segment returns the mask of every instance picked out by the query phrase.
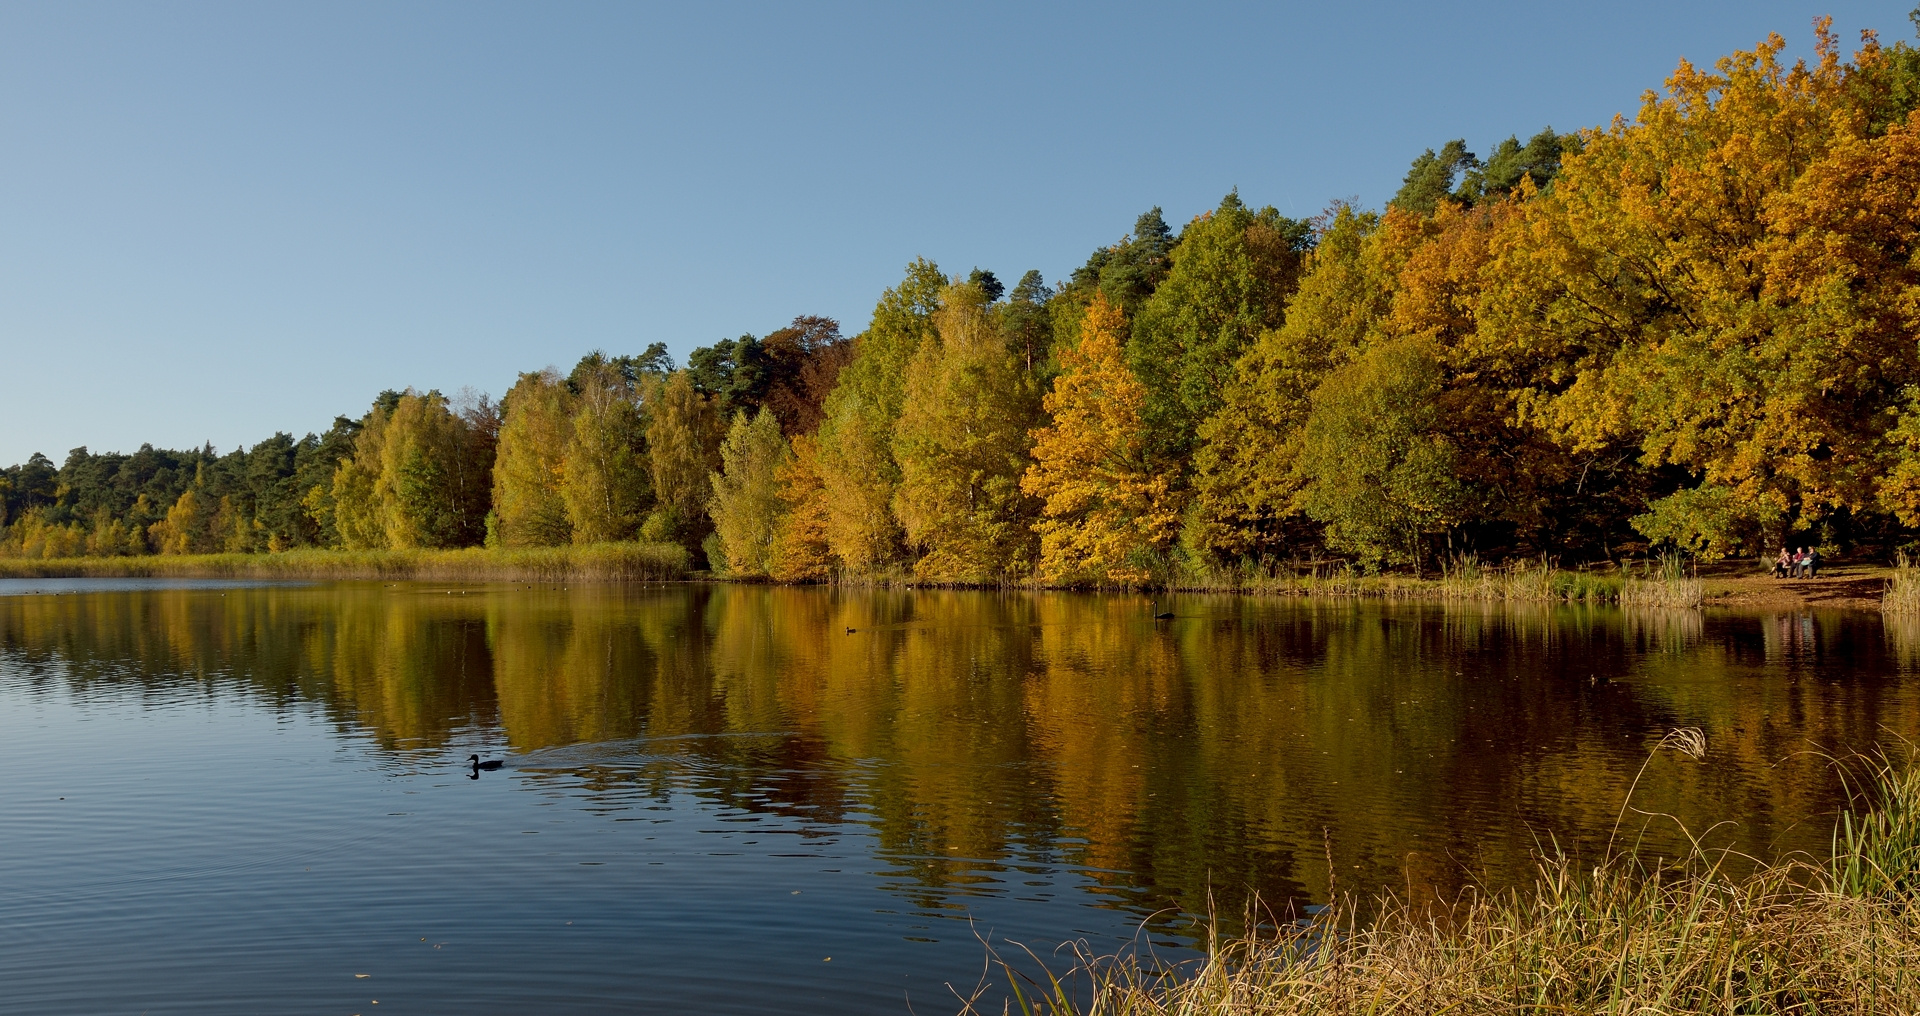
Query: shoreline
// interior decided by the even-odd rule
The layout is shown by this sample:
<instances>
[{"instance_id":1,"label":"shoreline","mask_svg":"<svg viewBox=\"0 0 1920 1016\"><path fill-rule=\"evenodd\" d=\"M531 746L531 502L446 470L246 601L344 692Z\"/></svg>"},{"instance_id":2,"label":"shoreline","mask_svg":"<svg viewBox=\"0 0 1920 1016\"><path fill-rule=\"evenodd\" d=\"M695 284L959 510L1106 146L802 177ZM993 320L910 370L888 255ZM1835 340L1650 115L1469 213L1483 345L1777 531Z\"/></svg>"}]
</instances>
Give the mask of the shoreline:
<instances>
[{"instance_id":1,"label":"shoreline","mask_svg":"<svg viewBox=\"0 0 1920 1016\"><path fill-rule=\"evenodd\" d=\"M201 578L220 579L505 581L518 580L653 581L682 578L687 574L688 556L684 549L670 544L621 543L547 548L366 551L298 550L275 554L156 555L46 559L0 558L0 579L107 578Z\"/></svg>"},{"instance_id":2,"label":"shoreline","mask_svg":"<svg viewBox=\"0 0 1920 1016\"><path fill-rule=\"evenodd\" d=\"M1168 583L1157 590L1170 594L1271 596L1324 600L1393 600L1441 602L1588 603L1677 608L1880 611L1882 596L1895 569L1886 566L1854 563L1829 564L1816 579L1779 579L1756 573L1746 562L1714 566L1688 578L1639 578L1623 572L1528 568L1479 570L1474 573L1416 577L1404 574L1356 575L1349 572L1264 575ZM686 550L669 544L622 543L542 548L372 551L298 550L275 554L163 555L42 559L0 558L0 579L103 578L211 578L218 579L500 581L569 579L583 581L682 581L755 584L780 583L692 571ZM871 588L1073 591L1081 587L1038 583L968 584L916 582L902 575L840 583Z\"/></svg>"}]
</instances>

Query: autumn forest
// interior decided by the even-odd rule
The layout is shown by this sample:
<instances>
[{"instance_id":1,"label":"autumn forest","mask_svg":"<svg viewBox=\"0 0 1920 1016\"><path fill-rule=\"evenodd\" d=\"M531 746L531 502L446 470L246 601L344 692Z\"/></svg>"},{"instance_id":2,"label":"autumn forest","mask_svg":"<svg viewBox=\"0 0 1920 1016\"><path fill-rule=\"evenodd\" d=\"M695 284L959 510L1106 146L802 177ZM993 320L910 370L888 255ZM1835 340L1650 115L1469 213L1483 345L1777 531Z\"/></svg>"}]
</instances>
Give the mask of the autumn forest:
<instances>
[{"instance_id":1,"label":"autumn forest","mask_svg":"<svg viewBox=\"0 0 1920 1016\"><path fill-rule=\"evenodd\" d=\"M676 544L713 573L791 582L876 579L979 584L1156 585L1311 560L1419 570L1451 557L1595 561L1675 551L1704 561L1814 544L1832 553L1899 550L1920 530L1920 48L1865 37L1849 58L1822 21L1813 62L1787 62L1778 36L1705 68L1682 63L1631 119L1563 134L1530 126L1478 156L1460 139L1420 154L1383 212L1341 204L1301 221L1231 195L1176 229L1154 208L1059 283L913 261L853 337L822 316L698 349L679 365L662 345L522 374L500 398L400 389L318 435L277 434L249 448L39 456L0 472L0 556L37 558L648 542Z\"/></svg>"}]
</instances>

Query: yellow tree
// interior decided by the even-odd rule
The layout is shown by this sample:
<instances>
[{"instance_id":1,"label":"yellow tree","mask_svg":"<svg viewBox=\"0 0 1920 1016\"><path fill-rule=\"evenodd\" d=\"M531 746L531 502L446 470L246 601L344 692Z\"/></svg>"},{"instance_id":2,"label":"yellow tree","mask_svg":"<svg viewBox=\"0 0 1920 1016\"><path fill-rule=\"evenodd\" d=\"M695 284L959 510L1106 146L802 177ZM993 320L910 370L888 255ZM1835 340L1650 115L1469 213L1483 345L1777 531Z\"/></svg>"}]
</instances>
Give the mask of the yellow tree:
<instances>
[{"instance_id":1,"label":"yellow tree","mask_svg":"<svg viewBox=\"0 0 1920 1016\"><path fill-rule=\"evenodd\" d=\"M818 473L826 491L830 544L842 567L856 574L873 573L890 565L898 558L902 533L892 511L893 493L900 476L891 443L894 425L905 405L904 373L922 344L934 340L932 319L947 281L933 263L917 258L900 284L883 292L867 330L855 339L853 360L841 373L823 408L824 418L818 432Z\"/></svg>"},{"instance_id":2,"label":"yellow tree","mask_svg":"<svg viewBox=\"0 0 1920 1016\"><path fill-rule=\"evenodd\" d=\"M500 545L511 547L563 545L571 540L572 528L563 496L565 449L571 437L573 397L558 374L549 371L523 374L502 401L504 413L494 467L492 495L495 529Z\"/></svg>"},{"instance_id":3,"label":"yellow tree","mask_svg":"<svg viewBox=\"0 0 1920 1016\"><path fill-rule=\"evenodd\" d=\"M1041 539L1040 574L1051 581L1143 583L1152 577L1150 552L1166 549L1178 531L1179 511L1164 471L1148 460L1141 419L1148 392L1128 368L1123 351L1124 316L1101 296L1096 296L1083 319L1080 342L1061 353L1062 373L1043 403L1053 423L1034 432L1033 465L1021 480L1025 492L1044 501L1041 520L1034 526Z\"/></svg>"},{"instance_id":4,"label":"yellow tree","mask_svg":"<svg viewBox=\"0 0 1920 1016\"><path fill-rule=\"evenodd\" d=\"M937 336L922 343L905 372L903 408L891 443L902 477L891 503L909 541L923 553L914 565L916 575L936 581L986 582L1023 574L1032 567L1030 526L1037 506L1019 483L1029 464L1030 429L1039 408L1032 384L1006 348L986 294L976 285L962 282L947 289L934 320Z\"/></svg>"},{"instance_id":5,"label":"yellow tree","mask_svg":"<svg viewBox=\"0 0 1920 1016\"><path fill-rule=\"evenodd\" d=\"M399 549L456 547L477 544L482 541L490 461L483 461L482 445L463 419L454 414L446 398L437 392L421 394L409 390L398 400L386 424L379 449L380 470L372 489L385 531L386 546Z\"/></svg>"},{"instance_id":6,"label":"yellow tree","mask_svg":"<svg viewBox=\"0 0 1920 1016\"><path fill-rule=\"evenodd\" d=\"M363 420L361 428L354 438L353 454L341 462L334 472L330 504L316 498L309 508L317 512L330 509L334 526L343 547L349 550L384 549L389 546L383 513L375 489L383 468L383 450L390 413L386 407L377 405Z\"/></svg>"},{"instance_id":7,"label":"yellow tree","mask_svg":"<svg viewBox=\"0 0 1920 1016\"><path fill-rule=\"evenodd\" d=\"M217 549L212 523L216 508L210 497L191 488L181 494L162 521L154 523L149 531L161 554L178 555L209 553Z\"/></svg>"},{"instance_id":8,"label":"yellow tree","mask_svg":"<svg viewBox=\"0 0 1920 1016\"><path fill-rule=\"evenodd\" d=\"M1649 93L1634 123L1590 133L1522 223L1495 242L1477 340L1489 349L1518 351L1542 365L1515 396L1520 417L1545 427L1582 457L1625 443L1648 469L1668 468L1694 478L1633 521L1643 534L1712 556L1733 553L1875 504L1882 438L1914 373L1910 332L1873 307L1884 303L1876 267L1900 264L1898 230L1875 232L1887 205L1862 207L1850 184L1871 181L1877 142L1894 79L1879 72L1884 57L1870 40L1853 65L1843 64L1825 21L1821 22L1817 65L1785 65L1777 35L1706 70L1683 63L1668 80L1665 98ZM1895 204L1912 207L1910 189Z\"/></svg>"},{"instance_id":9,"label":"yellow tree","mask_svg":"<svg viewBox=\"0 0 1920 1016\"><path fill-rule=\"evenodd\" d=\"M837 390L827 407L827 417L818 436L817 471L825 489L829 542L834 556L852 573L863 574L877 571L896 559L900 533L891 508L897 467L892 456L886 428L877 411L856 392Z\"/></svg>"},{"instance_id":10,"label":"yellow tree","mask_svg":"<svg viewBox=\"0 0 1920 1016\"><path fill-rule=\"evenodd\" d=\"M655 506L641 533L646 540L677 543L697 551L710 528L706 510L711 494L710 476L720 465L719 446L724 436L724 426L711 402L694 388L686 371L677 372L665 383L655 382L650 391L650 422L646 432L651 477L655 494Z\"/></svg>"},{"instance_id":11,"label":"yellow tree","mask_svg":"<svg viewBox=\"0 0 1920 1016\"><path fill-rule=\"evenodd\" d=\"M574 374L580 388L562 460L562 497L574 544L587 544L631 539L641 523L649 501L645 426L631 385L614 365L595 355L588 358Z\"/></svg>"},{"instance_id":12,"label":"yellow tree","mask_svg":"<svg viewBox=\"0 0 1920 1016\"><path fill-rule=\"evenodd\" d=\"M833 562L829 539L830 519L824 484L820 476L818 446L812 434L796 434L792 441L792 453L778 470L779 495L784 508L769 567L770 577L783 582L807 582L824 580L831 577Z\"/></svg>"},{"instance_id":13,"label":"yellow tree","mask_svg":"<svg viewBox=\"0 0 1920 1016\"><path fill-rule=\"evenodd\" d=\"M743 411L738 413L720 450L723 469L711 475L712 497L710 511L729 572L745 576L766 576L772 569L786 506L781 498L780 473L790 455L778 418L765 408L751 418Z\"/></svg>"}]
</instances>

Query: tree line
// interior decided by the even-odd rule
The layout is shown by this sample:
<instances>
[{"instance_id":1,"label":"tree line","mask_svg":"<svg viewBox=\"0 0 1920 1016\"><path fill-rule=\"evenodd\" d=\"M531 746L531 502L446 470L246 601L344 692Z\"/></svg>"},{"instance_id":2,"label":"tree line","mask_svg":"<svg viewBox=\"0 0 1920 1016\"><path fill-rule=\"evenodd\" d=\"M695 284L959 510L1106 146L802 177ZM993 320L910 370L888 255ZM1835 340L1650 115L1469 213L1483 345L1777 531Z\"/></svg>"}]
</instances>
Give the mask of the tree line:
<instances>
[{"instance_id":1,"label":"tree line","mask_svg":"<svg viewBox=\"0 0 1920 1016\"><path fill-rule=\"evenodd\" d=\"M1598 559L1668 548L1710 559L1792 545L1897 547L1920 525L1920 49L1866 35L1849 60L1822 19L1815 60L1786 64L1777 35L1706 70L1683 62L1629 123L1505 140L1483 159L1457 139L1419 156L1384 211L1339 204L1309 221L1246 205L1236 192L1174 231L1156 207L1056 285L1030 270L1010 290L989 270L952 275L920 258L880 297L866 331L848 340L824 317L698 349L680 366L657 344L635 357L590 353L569 372L527 372L500 399L386 391L365 414L299 440L281 433L249 449L97 455L77 448L59 468L42 455L0 473L0 552L25 556L579 544L621 540L678 542L716 571L788 581L884 577L967 583L1151 584L1266 563L1337 557L1368 567L1424 566L1448 555Z\"/></svg>"}]
</instances>

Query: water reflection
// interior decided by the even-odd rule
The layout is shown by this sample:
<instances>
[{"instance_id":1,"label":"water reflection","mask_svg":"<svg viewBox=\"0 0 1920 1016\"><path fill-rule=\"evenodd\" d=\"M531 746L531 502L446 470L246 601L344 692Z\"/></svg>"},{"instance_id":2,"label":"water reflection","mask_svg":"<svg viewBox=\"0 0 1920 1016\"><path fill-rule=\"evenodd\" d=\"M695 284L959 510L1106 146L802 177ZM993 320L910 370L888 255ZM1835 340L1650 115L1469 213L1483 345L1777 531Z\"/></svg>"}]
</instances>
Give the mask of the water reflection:
<instances>
[{"instance_id":1,"label":"water reflection","mask_svg":"<svg viewBox=\"0 0 1920 1016\"><path fill-rule=\"evenodd\" d=\"M1920 705L1903 675L1914 666L1920 633L1870 617L1810 614L1725 616L1595 609L1319 604L1236 598L1187 598L1174 622L1154 625L1136 597L711 586L551 588L365 584L0 596L0 658L26 683L133 688L160 698L196 686L278 708L305 699L400 757L502 738L524 769L612 820L689 792L740 814L792 818L797 850L851 822L872 830L884 886L917 911L957 913L979 893L1051 899L1058 865L1085 871L1098 904L1137 911L1234 912L1249 891L1270 901L1323 901L1335 886L1451 896L1473 881L1523 881L1542 839L1597 853L1649 748L1671 726L1702 726L1713 746L1706 764L1656 758L1634 803L1700 830L1732 817L1715 835L1755 855L1823 848L1838 788L1819 754L1920 731ZM1682 836L1669 820L1633 820L1654 850L1678 851Z\"/></svg>"}]
</instances>

